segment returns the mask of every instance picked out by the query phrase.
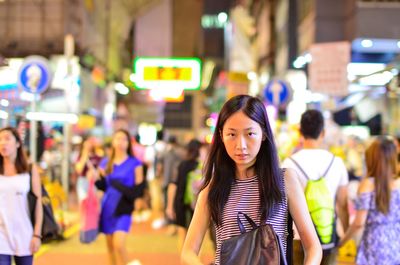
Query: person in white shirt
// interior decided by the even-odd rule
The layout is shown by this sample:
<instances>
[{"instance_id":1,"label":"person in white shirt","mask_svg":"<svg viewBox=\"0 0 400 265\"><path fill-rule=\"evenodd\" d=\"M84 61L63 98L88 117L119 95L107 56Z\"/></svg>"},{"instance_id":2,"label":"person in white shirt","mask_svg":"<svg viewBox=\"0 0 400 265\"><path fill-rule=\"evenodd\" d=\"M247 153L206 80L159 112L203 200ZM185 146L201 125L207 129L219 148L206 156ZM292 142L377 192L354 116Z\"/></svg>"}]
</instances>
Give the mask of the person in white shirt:
<instances>
[{"instance_id":1,"label":"person in white shirt","mask_svg":"<svg viewBox=\"0 0 400 265\"><path fill-rule=\"evenodd\" d=\"M16 129L11 127L0 128L0 265L11 265L11 259L13 258L16 265L32 265L33 261L33 254L39 250L41 243L41 231L43 216L43 209L41 203L36 204L34 221L35 225L32 225L29 212L28 199L27 195L30 190L36 195L38 202L41 202L41 186L38 172L36 166L33 166L31 171L24 151L22 142Z\"/></svg>"},{"instance_id":2,"label":"person in white shirt","mask_svg":"<svg viewBox=\"0 0 400 265\"><path fill-rule=\"evenodd\" d=\"M347 195L348 175L347 170L341 158L335 156L330 152L321 148L324 136L324 119L322 113L317 110L308 110L301 116L300 130L303 140L303 145L302 149L293 154L290 158L285 159L282 164L282 168L290 168L295 170L301 184L304 190L307 183L307 177L312 180L318 180L326 171L332 161L332 163L325 177L326 182L331 195L336 203L337 215L344 230L348 228L349 218L347 204ZM295 234L294 247L294 264L303 264L302 249L298 239ZM336 248L332 249L324 250L322 264L335 264L336 254ZM308 175L305 176L302 170Z\"/></svg>"}]
</instances>

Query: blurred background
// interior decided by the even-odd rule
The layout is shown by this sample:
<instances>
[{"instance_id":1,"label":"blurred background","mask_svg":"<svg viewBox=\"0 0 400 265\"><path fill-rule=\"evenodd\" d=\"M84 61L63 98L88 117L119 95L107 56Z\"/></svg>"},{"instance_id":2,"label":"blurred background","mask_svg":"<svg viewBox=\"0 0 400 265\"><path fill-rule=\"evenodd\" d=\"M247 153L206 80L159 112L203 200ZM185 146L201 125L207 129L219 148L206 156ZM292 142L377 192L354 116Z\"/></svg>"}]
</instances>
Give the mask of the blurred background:
<instances>
[{"instance_id":1,"label":"blurred background","mask_svg":"<svg viewBox=\"0 0 400 265\"><path fill-rule=\"evenodd\" d=\"M74 187L76 179L74 165L82 139L89 135L93 137L100 154L104 154L103 145L110 141L113 130L126 128L145 148L157 146L155 142L174 136L181 145L194 138L206 143L211 143L218 112L225 101L236 94L249 94L258 97L264 101L274 128L281 158L287 158L299 143L298 124L301 115L307 108L317 108L324 111L328 129L326 146L344 158L350 153L348 169L357 176L363 175L363 163L360 159L364 141L373 135L382 134L400 135L400 15L400 0L179 0L0 0L0 125L17 127L31 153L31 160L40 163L55 210L66 237L71 239L45 246L37 256L37 264L71 264L71 258L77 264L103 264L106 251L104 242L81 247L76 239L77 215ZM128 249L132 258L138 256L144 264L179 264L175 239L153 229L150 221L134 226ZM355 249L344 250L342 262L351 264ZM210 243L205 245L204 260L212 262L213 251ZM152 208L153 220L162 207L155 203ZM150 160L155 161L157 147L155 152ZM159 242L165 243L152 249Z\"/></svg>"}]
</instances>

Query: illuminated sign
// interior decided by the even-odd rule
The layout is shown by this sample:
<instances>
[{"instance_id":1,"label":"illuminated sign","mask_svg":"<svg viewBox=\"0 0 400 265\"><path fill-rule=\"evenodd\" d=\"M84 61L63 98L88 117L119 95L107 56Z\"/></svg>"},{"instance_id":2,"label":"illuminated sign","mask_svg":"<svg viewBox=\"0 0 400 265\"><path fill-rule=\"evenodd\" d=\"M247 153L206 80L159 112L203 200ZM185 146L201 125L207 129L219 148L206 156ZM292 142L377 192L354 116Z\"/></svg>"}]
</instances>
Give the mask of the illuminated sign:
<instances>
[{"instance_id":1,"label":"illuminated sign","mask_svg":"<svg viewBox=\"0 0 400 265\"><path fill-rule=\"evenodd\" d=\"M228 15L224 12L222 12L216 15L203 15L201 19L201 24L203 28L218 28L223 29L226 25L228 22Z\"/></svg>"},{"instance_id":2,"label":"illuminated sign","mask_svg":"<svg viewBox=\"0 0 400 265\"><path fill-rule=\"evenodd\" d=\"M24 61L19 70L18 77L18 86L27 92L34 94L40 94L44 92L49 86L51 79L51 73L49 65L47 59L39 56L28 56Z\"/></svg>"},{"instance_id":3,"label":"illuminated sign","mask_svg":"<svg viewBox=\"0 0 400 265\"><path fill-rule=\"evenodd\" d=\"M149 95L152 100L156 101L175 102L183 102L184 100L184 90L180 88L176 88L172 89L173 88L169 89L153 89L149 90Z\"/></svg>"},{"instance_id":4,"label":"illuminated sign","mask_svg":"<svg viewBox=\"0 0 400 265\"><path fill-rule=\"evenodd\" d=\"M156 88L160 89L179 88L187 90L199 90L201 78L201 61L197 58L162 58L140 57L135 59L134 63L135 79L135 86L139 89L151 89Z\"/></svg>"}]
</instances>

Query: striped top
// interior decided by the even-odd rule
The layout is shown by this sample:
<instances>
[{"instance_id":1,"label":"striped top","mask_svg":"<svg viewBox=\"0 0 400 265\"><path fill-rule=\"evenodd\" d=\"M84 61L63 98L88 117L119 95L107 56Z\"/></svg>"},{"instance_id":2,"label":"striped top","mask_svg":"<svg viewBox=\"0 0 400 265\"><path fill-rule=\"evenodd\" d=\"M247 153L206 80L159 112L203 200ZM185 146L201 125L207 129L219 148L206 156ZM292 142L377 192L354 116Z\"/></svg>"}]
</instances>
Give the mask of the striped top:
<instances>
[{"instance_id":1,"label":"striped top","mask_svg":"<svg viewBox=\"0 0 400 265\"><path fill-rule=\"evenodd\" d=\"M261 213L259 209L260 201L258 182L258 177L255 176L244 180L236 180L232 185L230 194L227 202L224 208L222 216L222 226L216 226L216 236L217 246L215 260L216 265L220 265L220 252L222 241L241 234L237 222L237 213L242 212L246 214L254 220L259 225L261 221ZM287 200L285 196L282 202L278 203L272 211L271 216L267 219L266 223L271 224L279 237L279 239L283 246L285 254L286 255L287 240L288 232L287 223L288 219ZM245 225L246 231L250 231L251 227L247 221L242 220L243 224ZM281 190L285 193L284 179L282 178Z\"/></svg>"}]
</instances>

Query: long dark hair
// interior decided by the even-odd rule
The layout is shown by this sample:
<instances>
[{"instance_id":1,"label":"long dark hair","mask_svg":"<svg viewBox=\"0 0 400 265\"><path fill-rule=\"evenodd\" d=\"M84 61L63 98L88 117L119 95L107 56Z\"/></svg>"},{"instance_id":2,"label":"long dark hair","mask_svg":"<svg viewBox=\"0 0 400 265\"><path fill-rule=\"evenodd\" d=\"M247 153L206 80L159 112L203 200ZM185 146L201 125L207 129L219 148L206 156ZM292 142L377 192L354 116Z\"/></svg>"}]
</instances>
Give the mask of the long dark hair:
<instances>
[{"instance_id":1,"label":"long dark hair","mask_svg":"<svg viewBox=\"0 0 400 265\"><path fill-rule=\"evenodd\" d=\"M385 214L389 212L391 194L390 185L392 179L397 173L397 151L396 144L391 137L381 136L376 138L366 151L365 157L366 159L367 175L374 178L375 186L376 202L376 206L379 211Z\"/></svg>"},{"instance_id":2,"label":"long dark hair","mask_svg":"<svg viewBox=\"0 0 400 265\"><path fill-rule=\"evenodd\" d=\"M219 115L211 146L210 152L204 167L204 171L205 181L202 189L209 185L208 204L213 221L220 226L222 222L222 213L231 191L231 186L235 179L236 166L234 161L229 157L222 140L220 134L227 119L240 110L247 116L259 124L262 130L265 139L262 143L254 165L255 172L258 176L260 196L260 203L261 221L264 222L269 215L274 203L281 201L283 197L280 187L281 176L279 166L279 161L272 131L270 127L268 118L264 104L257 98L246 95L240 95L232 98L224 104Z\"/></svg>"},{"instance_id":3,"label":"long dark hair","mask_svg":"<svg viewBox=\"0 0 400 265\"><path fill-rule=\"evenodd\" d=\"M0 133L6 131L10 132L14 137L19 145L19 147L17 147L17 153L15 161L15 167L18 174L29 172L29 165L25 150L24 149L23 144L18 132L15 128L11 127L6 127L1 129L0 128ZM4 174L4 159L2 155L0 153L0 174Z\"/></svg>"},{"instance_id":4,"label":"long dark hair","mask_svg":"<svg viewBox=\"0 0 400 265\"><path fill-rule=\"evenodd\" d=\"M118 129L118 130L114 132L114 136L118 133L120 132L124 134L127 138L128 142L128 146L126 151L129 157L133 157L133 150L132 146L131 137L128 131L123 129ZM108 161L107 164L105 171L107 175L111 174L113 170L113 167L115 155L115 148L112 146L111 156Z\"/></svg>"}]
</instances>

